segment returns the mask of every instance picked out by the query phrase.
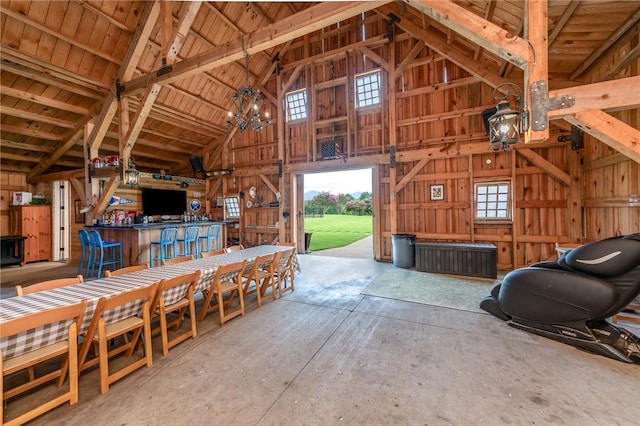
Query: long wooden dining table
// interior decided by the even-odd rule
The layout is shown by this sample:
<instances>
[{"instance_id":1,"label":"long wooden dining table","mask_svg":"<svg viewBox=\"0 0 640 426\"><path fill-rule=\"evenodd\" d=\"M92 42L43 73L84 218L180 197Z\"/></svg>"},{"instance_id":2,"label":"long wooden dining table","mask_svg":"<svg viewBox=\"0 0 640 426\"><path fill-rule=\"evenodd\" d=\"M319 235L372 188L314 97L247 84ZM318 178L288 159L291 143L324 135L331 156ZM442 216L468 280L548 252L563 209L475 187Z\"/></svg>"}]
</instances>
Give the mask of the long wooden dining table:
<instances>
[{"instance_id":1,"label":"long wooden dining table","mask_svg":"<svg viewBox=\"0 0 640 426\"><path fill-rule=\"evenodd\" d=\"M0 328L3 322L52 308L75 304L87 299L87 306L79 334L85 333L92 319L99 298L112 296L134 289L153 285L163 279L170 278L200 270L200 277L195 288L195 293L210 288L218 266L247 260L247 270L251 268L256 257L289 250L290 246L262 245L237 251L144 270L109 278L102 278L75 285L0 300ZM57 342L65 338L68 330L65 324L50 324L18 335L0 339L0 349L3 359L14 357ZM119 320L139 311L140 307L134 303L112 310L105 319L108 323ZM294 255L294 268L299 271L298 257Z\"/></svg>"}]
</instances>

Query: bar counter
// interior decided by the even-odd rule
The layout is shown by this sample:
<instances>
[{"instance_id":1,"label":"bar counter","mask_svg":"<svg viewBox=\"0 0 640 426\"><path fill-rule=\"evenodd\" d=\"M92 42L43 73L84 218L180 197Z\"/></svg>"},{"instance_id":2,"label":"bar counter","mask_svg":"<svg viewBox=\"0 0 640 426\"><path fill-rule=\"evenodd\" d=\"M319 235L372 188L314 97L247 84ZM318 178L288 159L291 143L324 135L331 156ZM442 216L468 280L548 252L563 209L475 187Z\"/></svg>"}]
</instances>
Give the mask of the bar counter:
<instances>
[{"instance_id":1,"label":"bar counter","mask_svg":"<svg viewBox=\"0 0 640 426\"><path fill-rule=\"evenodd\" d=\"M149 262L149 255L150 243L153 241L159 241L162 229L170 227L178 228L178 238L183 238L184 228L191 226L198 226L200 229L200 236L206 236L209 225L216 224L220 224L221 228L221 247L225 247L225 234L226 222L220 221L193 221L191 222L160 222L145 224L137 224L117 226L105 225L86 226L86 228L96 230L100 233L103 240L111 242L118 242L122 243L123 267L144 264ZM178 246L178 254L181 254L182 246Z\"/></svg>"}]
</instances>

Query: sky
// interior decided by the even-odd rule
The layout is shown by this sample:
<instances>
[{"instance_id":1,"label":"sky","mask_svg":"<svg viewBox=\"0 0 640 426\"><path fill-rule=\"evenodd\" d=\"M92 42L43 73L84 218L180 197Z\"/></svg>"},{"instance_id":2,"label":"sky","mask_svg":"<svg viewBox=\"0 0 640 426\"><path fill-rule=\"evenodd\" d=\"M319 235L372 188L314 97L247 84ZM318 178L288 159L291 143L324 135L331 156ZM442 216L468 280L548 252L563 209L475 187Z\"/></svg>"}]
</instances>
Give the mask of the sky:
<instances>
[{"instance_id":1,"label":"sky","mask_svg":"<svg viewBox=\"0 0 640 426\"><path fill-rule=\"evenodd\" d=\"M360 170L354 170L338 172L318 173L304 175L304 193L313 190L320 191L327 191L336 195L341 193L345 194L349 194L357 192L372 192L372 173L371 169L364 169Z\"/></svg>"}]
</instances>

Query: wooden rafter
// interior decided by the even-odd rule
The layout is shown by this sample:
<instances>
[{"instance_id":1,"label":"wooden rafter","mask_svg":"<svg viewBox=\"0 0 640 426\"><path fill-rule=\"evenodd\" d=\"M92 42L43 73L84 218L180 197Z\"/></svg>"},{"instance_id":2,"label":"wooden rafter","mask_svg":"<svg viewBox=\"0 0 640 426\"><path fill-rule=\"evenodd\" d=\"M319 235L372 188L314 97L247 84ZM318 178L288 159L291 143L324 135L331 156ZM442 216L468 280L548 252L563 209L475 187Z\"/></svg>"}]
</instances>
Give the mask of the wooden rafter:
<instances>
[{"instance_id":1,"label":"wooden rafter","mask_svg":"<svg viewBox=\"0 0 640 426\"><path fill-rule=\"evenodd\" d=\"M411 5L435 21L440 23L485 49L495 54L504 60L508 61L523 69L531 61L529 47L526 41L519 37L515 36L506 30L449 1L433 0L405 0Z\"/></svg>"},{"instance_id":2,"label":"wooden rafter","mask_svg":"<svg viewBox=\"0 0 640 426\"><path fill-rule=\"evenodd\" d=\"M530 149L518 149L516 152L524 157L537 167L554 178L566 185L570 185L571 179L570 175L563 171L541 156Z\"/></svg>"},{"instance_id":3,"label":"wooden rafter","mask_svg":"<svg viewBox=\"0 0 640 426\"><path fill-rule=\"evenodd\" d=\"M620 152L636 162L640 164L640 130L636 129L606 113L598 110L592 111L585 111L573 113L564 117L568 121L594 137Z\"/></svg>"},{"instance_id":4,"label":"wooden rafter","mask_svg":"<svg viewBox=\"0 0 640 426\"><path fill-rule=\"evenodd\" d=\"M371 2L336 3L321 3L311 7L271 25L248 34L245 38L236 39L175 64L172 72L160 75L154 74L137 78L126 83L125 94L131 94L142 90L151 84L158 84L163 85L201 73L244 58L244 53L253 54L265 50L352 16L368 11L388 2L385 1L373 1Z\"/></svg>"},{"instance_id":5,"label":"wooden rafter","mask_svg":"<svg viewBox=\"0 0 640 426\"><path fill-rule=\"evenodd\" d=\"M414 37L425 42L428 47L468 72L482 82L494 87L504 83L510 82L517 83L514 81L503 78L498 75L496 65L483 61L481 62L475 61L470 57L461 53L447 45L445 41L432 29L424 29L419 26L414 24L408 19L403 19L395 25ZM402 17L401 9L396 5L388 5L380 8L385 14L392 13Z\"/></svg>"}]
</instances>

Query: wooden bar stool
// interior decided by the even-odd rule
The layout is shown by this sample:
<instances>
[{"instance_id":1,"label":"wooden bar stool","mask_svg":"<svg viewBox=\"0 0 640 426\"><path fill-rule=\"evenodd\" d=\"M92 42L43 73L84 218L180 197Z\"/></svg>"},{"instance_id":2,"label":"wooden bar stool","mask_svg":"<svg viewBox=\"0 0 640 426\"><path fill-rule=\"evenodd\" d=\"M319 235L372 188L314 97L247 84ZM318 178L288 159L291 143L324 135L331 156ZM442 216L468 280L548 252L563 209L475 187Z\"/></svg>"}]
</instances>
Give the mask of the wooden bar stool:
<instances>
[{"instance_id":1,"label":"wooden bar stool","mask_svg":"<svg viewBox=\"0 0 640 426\"><path fill-rule=\"evenodd\" d=\"M160 235L160 241L153 241L150 243L149 252L150 260L149 264L152 269L153 265L154 260L160 262L175 258L177 256L176 243L178 233L178 229L174 227L163 228ZM153 257L153 250L154 246L158 246L159 252L157 257Z\"/></svg>"}]
</instances>

